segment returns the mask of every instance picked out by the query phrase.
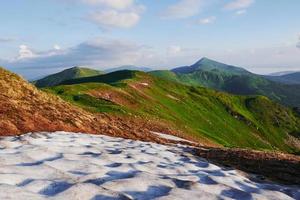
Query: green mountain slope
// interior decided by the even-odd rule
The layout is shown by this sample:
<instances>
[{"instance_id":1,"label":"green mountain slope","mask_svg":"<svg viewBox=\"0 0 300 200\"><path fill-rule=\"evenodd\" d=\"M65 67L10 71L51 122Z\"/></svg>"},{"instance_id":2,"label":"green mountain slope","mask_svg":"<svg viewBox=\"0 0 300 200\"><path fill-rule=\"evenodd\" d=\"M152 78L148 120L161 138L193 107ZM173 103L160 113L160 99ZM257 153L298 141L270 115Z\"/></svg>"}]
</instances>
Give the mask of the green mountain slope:
<instances>
[{"instance_id":1,"label":"green mountain slope","mask_svg":"<svg viewBox=\"0 0 300 200\"><path fill-rule=\"evenodd\" d=\"M103 72L96 70L87 68L79 67L75 67L67 69L55 74L47 76L39 80L33 82L38 87L48 87L58 85L62 82L66 80L79 78L84 77L94 76L98 75L103 74Z\"/></svg>"},{"instance_id":2,"label":"green mountain slope","mask_svg":"<svg viewBox=\"0 0 300 200\"><path fill-rule=\"evenodd\" d=\"M221 63L205 58L188 67L177 68L170 71L159 71L149 72L153 75L166 79L179 82L184 84L198 86L204 86L218 90L240 95L261 95L269 97L271 99L288 106L296 107L300 107L300 84L296 85L287 85L280 83L271 81L262 76L254 74L243 69Z\"/></svg>"},{"instance_id":3,"label":"green mountain slope","mask_svg":"<svg viewBox=\"0 0 300 200\"><path fill-rule=\"evenodd\" d=\"M121 70L123 71L112 72L108 74L102 74L104 75L86 77L82 78L72 79L61 82L62 85L66 85L83 83L92 82L100 82L109 84L116 83L122 80L127 79L134 78L136 73L135 71L125 70Z\"/></svg>"},{"instance_id":4,"label":"green mountain slope","mask_svg":"<svg viewBox=\"0 0 300 200\"><path fill-rule=\"evenodd\" d=\"M134 116L142 116L147 122L147 119L158 119L166 122L189 135L199 139L208 139L222 145L230 147L240 147L258 149L273 149L296 153L300 150L296 138L300 136L300 120L293 111L269 100L268 98L260 96L235 96L201 87L189 86L159 78L143 72L131 71L121 71L93 77L76 79L67 81L62 85L44 89L47 91L58 95L72 103L90 111L97 112L108 112L118 114Z\"/></svg>"}]
</instances>

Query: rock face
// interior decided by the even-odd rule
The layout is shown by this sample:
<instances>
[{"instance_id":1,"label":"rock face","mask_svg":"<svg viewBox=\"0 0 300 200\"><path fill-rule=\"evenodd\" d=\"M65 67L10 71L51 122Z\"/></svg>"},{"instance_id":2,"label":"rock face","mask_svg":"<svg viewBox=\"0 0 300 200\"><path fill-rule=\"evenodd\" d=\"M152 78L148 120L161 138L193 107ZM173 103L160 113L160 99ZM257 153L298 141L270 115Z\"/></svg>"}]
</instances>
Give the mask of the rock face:
<instances>
[{"instance_id":1,"label":"rock face","mask_svg":"<svg viewBox=\"0 0 300 200\"><path fill-rule=\"evenodd\" d=\"M105 122L82 110L74 107L57 97L40 91L17 75L0 68L0 135L17 134L35 131L45 131L66 130L78 132L81 131L86 131L90 133L96 133Z\"/></svg>"}]
</instances>

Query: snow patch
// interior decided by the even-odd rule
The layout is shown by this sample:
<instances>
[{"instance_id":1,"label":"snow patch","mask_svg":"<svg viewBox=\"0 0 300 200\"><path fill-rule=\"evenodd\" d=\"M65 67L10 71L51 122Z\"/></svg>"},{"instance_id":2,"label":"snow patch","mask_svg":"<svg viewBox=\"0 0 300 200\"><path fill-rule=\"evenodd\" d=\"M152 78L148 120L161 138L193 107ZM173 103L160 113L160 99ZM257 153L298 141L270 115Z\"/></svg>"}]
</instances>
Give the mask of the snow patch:
<instances>
[{"instance_id":1,"label":"snow patch","mask_svg":"<svg viewBox=\"0 0 300 200\"><path fill-rule=\"evenodd\" d=\"M250 180L237 171L222 168L193 155L183 146L169 146L104 136L58 132L53 133L39 133L29 134L18 137L0 137L0 199L28 199L32 200L49 199L90 199L94 200L105 199L162 199L167 200L184 199L300 199L300 189L296 187L291 187L275 184L257 183ZM164 137L179 139L173 136L167 136L163 134Z\"/></svg>"},{"instance_id":2,"label":"snow patch","mask_svg":"<svg viewBox=\"0 0 300 200\"><path fill-rule=\"evenodd\" d=\"M160 137L161 138L169 140L178 141L193 143L195 142L193 142L188 140L182 139L182 138L167 134L156 132L152 131L150 132Z\"/></svg>"}]
</instances>

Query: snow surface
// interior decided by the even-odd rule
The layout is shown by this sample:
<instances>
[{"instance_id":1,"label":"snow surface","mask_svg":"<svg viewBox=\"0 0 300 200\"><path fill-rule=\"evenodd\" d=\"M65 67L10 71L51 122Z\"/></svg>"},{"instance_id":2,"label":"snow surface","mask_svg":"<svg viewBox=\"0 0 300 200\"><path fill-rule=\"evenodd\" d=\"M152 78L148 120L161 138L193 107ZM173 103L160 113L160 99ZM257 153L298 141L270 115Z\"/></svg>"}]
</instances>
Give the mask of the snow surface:
<instances>
[{"instance_id":1,"label":"snow surface","mask_svg":"<svg viewBox=\"0 0 300 200\"><path fill-rule=\"evenodd\" d=\"M161 138L175 141L182 141L184 142L195 143L188 140L182 139L182 138L167 134L156 132L152 131L150 132L156 135Z\"/></svg>"},{"instance_id":2,"label":"snow surface","mask_svg":"<svg viewBox=\"0 0 300 200\"><path fill-rule=\"evenodd\" d=\"M101 136L60 132L54 133L42 133L28 134L18 137L6 137L0 138L0 199L28 199L32 200L39 199L78 199L82 200L86 199L97 200L105 199L109 200L118 199L159 199L163 200L188 199L260 199L300 199L300 189L296 187L290 187L273 184L259 183L251 181L238 171L219 167L189 153L188 148L181 146L167 146L151 143Z\"/></svg>"}]
</instances>

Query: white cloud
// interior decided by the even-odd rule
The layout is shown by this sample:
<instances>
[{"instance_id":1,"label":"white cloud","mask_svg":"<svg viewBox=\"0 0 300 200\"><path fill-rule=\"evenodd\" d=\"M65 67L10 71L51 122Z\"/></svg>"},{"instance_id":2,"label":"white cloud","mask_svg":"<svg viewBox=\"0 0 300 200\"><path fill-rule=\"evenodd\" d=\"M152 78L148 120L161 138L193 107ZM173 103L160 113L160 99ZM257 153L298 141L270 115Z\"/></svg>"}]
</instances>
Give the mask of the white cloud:
<instances>
[{"instance_id":1,"label":"white cloud","mask_svg":"<svg viewBox=\"0 0 300 200\"><path fill-rule=\"evenodd\" d=\"M228 10L236 10L245 9L251 6L255 1L256 0L234 0L224 6L225 9Z\"/></svg>"},{"instance_id":2,"label":"white cloud","mask_svg":"<svg viewBox=\"0 0 300 200\"><path fill-rule=\"evenodd\" d=\"M216 17L214 16L210 16L212 17L209 17L198 20L198 24L204 24L202 25L214 23L216 19Z\"/></svg>"},{"instance_id":3,"label":"white cloud","mask_svg":"<svg viewBox=\"0 0 300 200\"><path fill-rule=\"evenodd\" d=\"M61 47L57 44L56 44L52 47L56 50L61 50Z\"/></svg>"},{"instance_id":4,"label":"white cloud","mask_svg":"<svg viewBox=\"0 0 300 200\"><path fill-rule=\"evenodd\" d=\"M105 29L113 27L124 28L130 28L134 26L139 22L140 18L139 14L135 12L121 12L114 10L105 10L101 11L92 13L89 17L90 20L100 26L100 27Z\"/></svg>"},{"instance_id":5,"label":"white cloud","mask_svg":"<svg viewBox=\"0 0 300 200\"><path fill-rule=\"evenodd\" d=\"M83 18L95 24L101 28L105 30L109 30L112 28L130 28L138 24L141 18L141 15L146 9L144 5L138 3L138 0L64 0L70 3L79 2L87 5L88 13Z\"/></svg>"},{"instance_id":6,"label":"white cloud","mask_svg":"<svg viewBox=\"0 0 300 200\"><path fill-rule=\"evenodd\" d=\"M180 46L176 45L172 45L168 47L167 52L169 55L176 55L182 51L182 48Z\"/></svg>"},{"instance_id":7,"label":"white cloud","mask_svg":"<svg viewBox=\"0 0 300 200\"><path fill-rule=\"evenodd\" d=\"M115 9L125 9L129 7L133 6L134 2L134 0L80 0L83 2L92 5L100 5Z\"/></svg>"},{"instance_id":8,"label":"white cloud","mask_svg":"<svg viewBox=\"0 0 300 200\"><path fill-rule=\"evenodd\" d=\"M205 1L203 0L179 0L176 4L170 5L164 12L162 16L165 18L173 19L174 17L175 19L182 18L187 18L195 15L198 14L205 5Z\"/></svg>"},{"instance_id":9,"label":"white cloud","mask_svg":"<svg viewBox=\"0 0 300 200\"><path fill-rule=\"evenodd\" d=\"M35 54L27 47L29 46L24 45L20 45L19 48L19 54L18 59L24 59L31 58L35 57Z\"/></svg>"},{"instance_id":10,"label":"white cloud","mask_svg":"<svg viewBox=\"0 0 300 200\"><path fill-rule=\"evenodd\" d=\"M243 15L247 13L247 10L243 9L245 10L238 10L234 13L237 15Z\"/></svg>"},{"instance_id":11,"label":"white cloud","mask_svg":"<svg viewBox=\"0 0 300 200\"><path fill-rule=\"evenodd\" d=\"M140 20L141 16L145 9L146 8L142 5L137 4L134 0L82 0L90 4L100 5L104 5L104 7L96 7L93 12L90 13L87 19L94 23L103 29L120 28L130 28L138 24Z\"/></svg>"}]
</instances>

